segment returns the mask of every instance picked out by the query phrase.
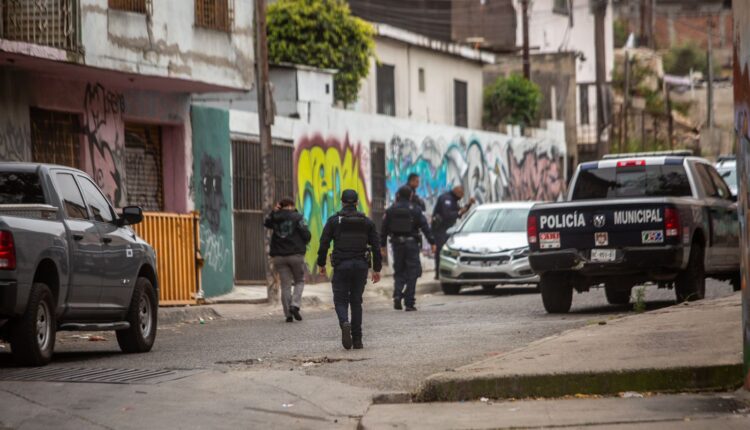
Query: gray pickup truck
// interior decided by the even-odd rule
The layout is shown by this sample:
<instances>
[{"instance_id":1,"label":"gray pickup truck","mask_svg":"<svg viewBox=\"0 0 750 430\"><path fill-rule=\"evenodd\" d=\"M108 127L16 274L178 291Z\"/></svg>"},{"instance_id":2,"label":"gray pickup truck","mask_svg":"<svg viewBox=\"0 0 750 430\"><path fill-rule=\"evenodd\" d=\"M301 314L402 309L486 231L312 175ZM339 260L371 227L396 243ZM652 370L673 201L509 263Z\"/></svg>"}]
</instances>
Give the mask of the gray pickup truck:
<instances>
[{"instance_id":1,"label":"gray pickup truck","mask_svg":"<svg viewBox=\"0 0 750 430\"><path fill-rule=\"evenodd\" d=\"M158 290L155 253L151 246L138 237L129 226L141 222L144 215L139 207L125 207L119 216L94 182L84 172L61 166L2 162L0 166L0 338L10 342L13 358L19 365L40 366L51 360L57 330L97 331L114 329L121 351L132 353L149 351L154 343L157 328Z\"/></svg>"}]
</instances>

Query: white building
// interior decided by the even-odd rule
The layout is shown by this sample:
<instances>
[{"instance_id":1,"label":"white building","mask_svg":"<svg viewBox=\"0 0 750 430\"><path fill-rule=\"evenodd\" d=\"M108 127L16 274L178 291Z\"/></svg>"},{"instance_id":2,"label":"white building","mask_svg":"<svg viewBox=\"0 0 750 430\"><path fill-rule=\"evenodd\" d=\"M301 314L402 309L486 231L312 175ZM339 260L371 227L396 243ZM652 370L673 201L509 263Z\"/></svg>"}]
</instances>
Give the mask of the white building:
<instances>
[{"instance_id":1,"label":"white building","mask_svg":"<svg viewBox=\"0 0 750 430\"><path fill-rule=\"evenodd\" d=\"M373 24L376 32L375 45L375 58L371 60L370 73L362 84L358 101L353 108L356 112L386 115L427 122L479 129L482 123L483 65L495 63L494 55L461 45L439 41L384 24Z\"/></svg>"}]
</instances>

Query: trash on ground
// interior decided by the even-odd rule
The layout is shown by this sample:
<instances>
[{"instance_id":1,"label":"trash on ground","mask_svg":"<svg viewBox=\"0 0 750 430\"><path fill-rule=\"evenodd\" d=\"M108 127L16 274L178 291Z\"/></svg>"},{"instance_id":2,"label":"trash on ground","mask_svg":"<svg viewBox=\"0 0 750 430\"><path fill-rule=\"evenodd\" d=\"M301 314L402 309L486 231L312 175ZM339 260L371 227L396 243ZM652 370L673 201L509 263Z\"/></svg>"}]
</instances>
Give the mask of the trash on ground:
<instances>
[{"instance_id":1,"label":"trash on ground","mask_svg":"<svg viewBox=\"0 0 750 430\"><path fill-rule=\"evenodd\" d=\"M642 398L644 397L643 394L637 392L629 391L620 394L620 397L625 398Z\"/></svg>"},{"instance_id":2,"label":"trash on ground","mask_svg":"<svg viewBox=\"0 0 750 430\"><path fill-rule=\"evenodd\" d=\"M100 341L107 341L107 339L105 337L96 335L92 335L88 337L88 340L93 342Z\"/></svg>"},{"instance_id":3,"label":"trash on ground","mask_svg":"<svg viewBox=\"0 0 750 430\"><path fill-rule=\"evenodd\" d=\"M482 397L481 396L480 401L485 403L489 402L489 399L486 397Z\"/></svg>"},{"instance_id":4,"label":"trash on ground","mask_svg":"<svg viewBox=\"0 0 750 430\"><path fill-rule=\"evenodd\" d=\"M294 406L294 404L290 403L286 403L282 404L282 407L285 408L290 408Z\"/></svg>"}]
</instances>

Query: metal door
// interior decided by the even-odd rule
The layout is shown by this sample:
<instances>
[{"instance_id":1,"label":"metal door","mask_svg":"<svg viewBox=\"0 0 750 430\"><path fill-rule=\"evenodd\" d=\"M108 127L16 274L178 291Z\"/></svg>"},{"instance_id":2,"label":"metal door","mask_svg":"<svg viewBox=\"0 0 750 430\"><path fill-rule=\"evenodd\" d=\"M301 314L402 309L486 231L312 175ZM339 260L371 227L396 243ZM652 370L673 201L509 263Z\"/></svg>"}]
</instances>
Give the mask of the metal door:
<instances>
[{"instance_id":1,"label":"metal door","mask_svg":"<svg viewBox=\"0 0 750 430\"><path fill-rule=\"evenodd\" d=\"M385 212L387 197L386 185L385 144L380 142L371 142L371 179L372 195L371 216L379 233L381 230L382 220Z\"/></svg>"}]
</instances>

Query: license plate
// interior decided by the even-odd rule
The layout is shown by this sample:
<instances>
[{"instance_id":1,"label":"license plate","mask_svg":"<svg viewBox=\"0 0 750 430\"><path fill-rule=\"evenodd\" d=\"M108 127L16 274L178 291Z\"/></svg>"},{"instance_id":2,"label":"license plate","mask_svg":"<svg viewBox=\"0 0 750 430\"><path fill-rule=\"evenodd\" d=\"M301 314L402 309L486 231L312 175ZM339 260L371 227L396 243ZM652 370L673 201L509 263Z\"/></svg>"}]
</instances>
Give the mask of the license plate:
<instances>
[{"instance_id":1,"label":"license plate","mask_svg":"<svg viewBox=\"0 0 750 430\"><path fill-rule=\"evenodd\" d=\"M616 250L612 249L592 249L591 252L591 262L612 262L616 260Z\"/></svg>"}]
</instances>

